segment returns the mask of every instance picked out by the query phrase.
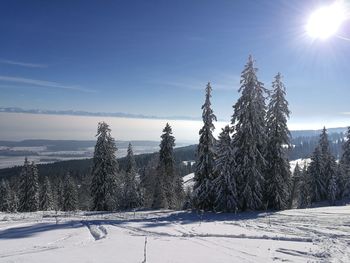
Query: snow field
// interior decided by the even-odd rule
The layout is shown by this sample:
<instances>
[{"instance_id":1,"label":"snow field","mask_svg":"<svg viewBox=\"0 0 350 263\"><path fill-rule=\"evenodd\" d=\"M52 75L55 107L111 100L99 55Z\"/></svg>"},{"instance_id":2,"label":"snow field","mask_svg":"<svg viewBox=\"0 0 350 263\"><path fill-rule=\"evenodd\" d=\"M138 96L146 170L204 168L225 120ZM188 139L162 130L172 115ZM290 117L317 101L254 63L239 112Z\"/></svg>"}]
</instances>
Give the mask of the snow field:
<instances>
[{"instance_id":1,"label":"snow field","mask_svg":"<svg viewBox=\"0 0 350 263\"><path fill-rule=\"evenodd\" d=\"M146 256L147 262L155 263L174 262L334 262L350 262L350 206L339 206L307 209L289 210L275 213L271 212L246 212L235 215L230 214L199 213L187 211L147 211L116 213L102 213L88 212L66 213L43 212L10 214L0 213L0 262L44 262L48 259L53 262L142 262L144 258L145 237L147 237Z\"/></svg>"}]
</instances>

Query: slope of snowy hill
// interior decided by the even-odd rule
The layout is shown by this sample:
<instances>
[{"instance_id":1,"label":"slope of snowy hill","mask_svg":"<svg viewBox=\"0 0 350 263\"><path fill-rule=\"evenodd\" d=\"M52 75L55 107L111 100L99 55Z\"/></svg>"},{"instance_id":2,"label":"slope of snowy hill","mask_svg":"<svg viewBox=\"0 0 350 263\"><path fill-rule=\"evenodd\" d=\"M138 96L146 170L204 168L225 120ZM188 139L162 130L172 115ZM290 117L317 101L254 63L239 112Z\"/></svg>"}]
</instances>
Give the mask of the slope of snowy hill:
<instances>
[{"instance_id":1,"label":"slope of snowy hill","mask_svg":"<svg viewBox=\"0 0 350 263\"><path fill-rule=\"evenodd\" d=\"M184 211L151 211L119 213L96 213L92 212L64 213L45 212L12 214L0 213L0 262L47 262L48 258L50 262L148 262L154 263L175 262L287 262L350 262L350 206L341 206L296 210L290 210L274 213L263 213L250 212L238 214L216 214L208 213L200 214Z\"/></svg>"},{"instance_id":2,"label":"slope of snowy hill","mask_svg":"<svg viewBox=\"0 0 350 263\"><path fill-rule=\"evenodd\" d=\"M192 189L194 184L194 173L192 173L185 175L183 178L183 183L184 189L187 189L188 187Z\"/></svg>"},{"instance_id":3,"label":"slope of snowy hill","mask_svg":"<svg viewBox=\"0 0 350 263\"><path fill-rule=\"evenodd\" d=\"M291 161L290 162L290 169L293 174L296 165L298 162L299 167L302 169L305 165L308 166L310 164L311 160L312 159L309 158L305 159L299 159Z\"/></svg>"}]
</instances>

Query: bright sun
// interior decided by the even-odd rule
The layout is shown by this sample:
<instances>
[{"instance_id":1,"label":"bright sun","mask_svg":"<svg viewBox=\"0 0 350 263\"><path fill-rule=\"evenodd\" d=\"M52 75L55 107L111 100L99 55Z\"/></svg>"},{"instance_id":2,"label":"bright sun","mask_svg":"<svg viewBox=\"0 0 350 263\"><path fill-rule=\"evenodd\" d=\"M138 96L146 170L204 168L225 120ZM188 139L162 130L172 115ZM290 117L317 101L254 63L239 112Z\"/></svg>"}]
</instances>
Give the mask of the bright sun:
<instances>
[{"instance_id":1,"label":"bright sun","mask_svg":"<svg viewBox=\"0 0 350 263\"><path fill-rule=\"evenodd\" d=\"M339 3L335 3L329 6L325 6L320 8L311 14L306 27L307 32L310 36L314 38L325 39L337 33L338 30L342 23L346 19L345 10L343 5Z\"/></svg>"}]
</instances>

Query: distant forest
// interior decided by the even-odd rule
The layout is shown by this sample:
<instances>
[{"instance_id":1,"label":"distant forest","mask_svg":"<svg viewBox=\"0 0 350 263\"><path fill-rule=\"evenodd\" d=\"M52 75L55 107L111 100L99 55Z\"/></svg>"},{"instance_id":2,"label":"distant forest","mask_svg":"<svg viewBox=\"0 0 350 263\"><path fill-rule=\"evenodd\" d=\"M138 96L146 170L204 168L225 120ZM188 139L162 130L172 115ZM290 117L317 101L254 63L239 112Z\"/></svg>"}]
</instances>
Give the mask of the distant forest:
<instances>
[{"instance_id":1,"label":"distant forest","mask_svg":"<svg viewBox=\"0 0 350 263\"><path fill-rule=\"evenodd\" d=\"M39 164L37 165L40 177L64 177L69 170L71 176L80 181L84 175L89 174L92 166L92 159L85 159L83 160L76 160L62 161L53 163L45 164ZM182 175L185 175L192 172L192 170L187 168L187 163L182 162L188 161L195 160L196 145L190 145L190 146L175 148L174 152L175 160L178 165L179 171ZM145 167L152 159L156 157L158 153L154 153L144 154L135 155L136 164L138 168ZM22 166L15 166L17 167L10 168L0 169L0 177L2 178L11 179L11 177L17 176L21 173ZM126 166L126 157L118 158L119 167L124 170Z\"/></svg>"}]
</instances>

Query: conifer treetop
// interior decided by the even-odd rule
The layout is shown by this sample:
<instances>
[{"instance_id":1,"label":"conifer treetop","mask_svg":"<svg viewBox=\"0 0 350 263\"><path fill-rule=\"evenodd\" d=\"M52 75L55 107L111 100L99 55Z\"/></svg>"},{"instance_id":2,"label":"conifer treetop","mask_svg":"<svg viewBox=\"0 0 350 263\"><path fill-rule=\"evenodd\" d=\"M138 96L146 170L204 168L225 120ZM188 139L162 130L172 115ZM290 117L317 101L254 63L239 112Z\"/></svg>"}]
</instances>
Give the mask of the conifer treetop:
<instances>
[{"instance_id":1,"label":"conifer treetop","mask_svg":"<svg viewBox=\"0 0 350 263\"><path fill-rule=\"evenodd\" d=\"M172 129L168 122L166 125L164 129L163 130L163 134L161 135L161 139L159 155L160 163L165 164L173 164L174 160L173 159L173 149L175 146L175 138L172 134Z\"/></svg>"},{"instance_id":2,"label":"conifer treetop","mask_svg":"<svg viewBox=\"0 0 350 263\"><path fill-rule=\"evenodd\" d=\"M132 144L130 143L129 143L127 151L127 158L126 156L127 161L126 168L126 172L129 173L135 170L136 168L136 163L133 152Z\"/></svg>"}]
</instances>

